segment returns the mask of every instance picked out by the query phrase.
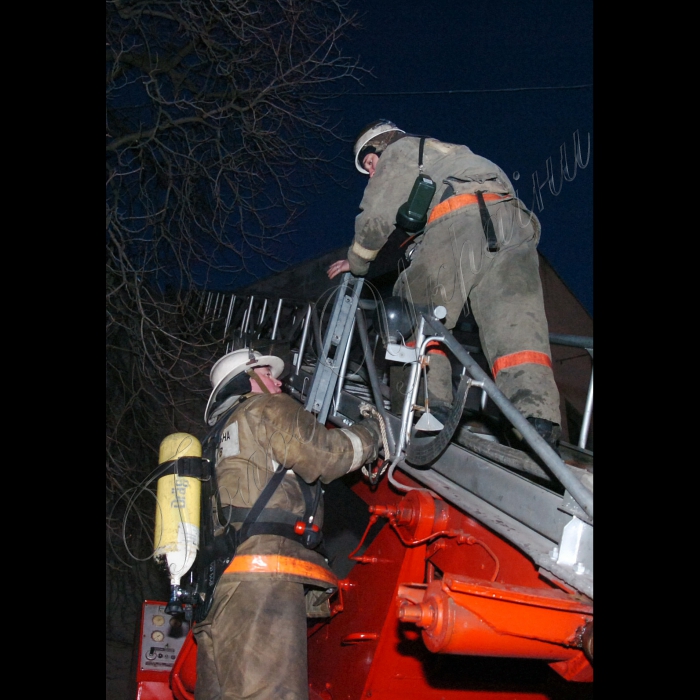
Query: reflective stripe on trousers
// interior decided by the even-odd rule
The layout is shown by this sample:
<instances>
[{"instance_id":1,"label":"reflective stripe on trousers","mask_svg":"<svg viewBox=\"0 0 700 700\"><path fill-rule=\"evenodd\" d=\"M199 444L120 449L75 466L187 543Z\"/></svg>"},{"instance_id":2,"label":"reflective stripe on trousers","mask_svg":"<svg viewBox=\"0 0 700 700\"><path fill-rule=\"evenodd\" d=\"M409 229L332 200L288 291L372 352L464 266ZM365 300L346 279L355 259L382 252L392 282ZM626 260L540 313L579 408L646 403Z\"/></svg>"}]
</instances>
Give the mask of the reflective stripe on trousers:
<instances>
[{"instance_id":1,"label":"reflective stripe on trousers","mask_svg":"<svg viewBox=\"0 0 700 700\"><path fill-rule=\"evenodd\" d=\"M552 366L551 360L547 354L541 352L531 351L521 351L503 356L497 359L492 366L492 375L495 378L500 370L516 366L529 363L542 365L551 368Z\"/></svg>"}]
</instances>

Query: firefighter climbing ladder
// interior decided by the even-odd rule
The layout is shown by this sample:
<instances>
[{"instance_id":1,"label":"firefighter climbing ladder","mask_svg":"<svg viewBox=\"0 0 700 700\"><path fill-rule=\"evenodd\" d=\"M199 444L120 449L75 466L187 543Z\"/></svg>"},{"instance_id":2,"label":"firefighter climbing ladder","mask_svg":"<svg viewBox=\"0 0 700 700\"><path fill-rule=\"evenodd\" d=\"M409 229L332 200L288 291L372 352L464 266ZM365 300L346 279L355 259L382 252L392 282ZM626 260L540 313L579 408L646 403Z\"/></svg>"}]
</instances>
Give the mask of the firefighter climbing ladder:
<instances>
[{"instance_id":1,"label":"firefighter climbing ladder","mask_svg":"<svg viewBox=\"0 0 700 700\"><path fill-rule=\"evenodd\" d=\"M557 481L565 488L564 496L477 452L460 444L449 443L442 454L426 468L417 469L400 454L396 454L396 466L417 481L478 519L497 533L517 546L533 560L545 575L550 575L588 596L593 597L592 453L588 452L591 468L574 467L559 460L544 460ZM291 393L301 400L307 409L340 426L359 421L361 400L343 387L345 367L356 321L356 309L361 305L362 280L346 275L339 286L328 324L322 334L316 304L288 299L271 300L253 296L238 297L208 293L202 304L204 321L211 324L212 334L222 342L222 353L246 346L276 353L275 343L287 343L293 359L291 375L285 380ZM439 322L425 319L435 337L442 337L453 353L475 379L496 390L491 379L479 376L479 368L469 354ZM592 339L565 338L563 344L592 349ZM390 414L391 430L398 436L400 419ZM592 404L592 383L587 404ZM508 405L499 406L507 416ZM525 421L522 432L531 428ZM535 465L542 477L548 475Z\"/></svg>"},{"instance_id":2,"label":"firefighter climbing ladder","mask_svg":"<svg viewBox=\"0 0 700 700\"><path fill-rule=\"evenodd\" d=\"M337 347L345 349L352 335L354 314L362 288L363 278L354 278L347 272L342 279L331 317L331 325L334 330L326 339L327 347L322 349L321 331L316 306L311 302L288 298L270 299L257 295L241 296L212 292L202 292L198 306L198 313L209 325L209 330L224 346L223 351L227 353L238 348L262 344L266 341L277 341L281 344L299 345L293 361L295 374L299 375L310 337L314 340L314 360L326 352L326 361L331 352L335 351L331 358L332 367L325 363L317 363L321 368L320 379L314 381L314 404L305 403L307 410L320 411L326 406L324 418L328 416L328 407L334 392L337 398L342 386L343 366L336 367ZM591 367L587 398L578 443L578 448L586 448L593 407L593 371ZM586 349L593 362L593 339L573 335L550 334L550 343ZM340 337L336 342L337 333L348 329L345 344Z\"/></svg>"}]
</instances>

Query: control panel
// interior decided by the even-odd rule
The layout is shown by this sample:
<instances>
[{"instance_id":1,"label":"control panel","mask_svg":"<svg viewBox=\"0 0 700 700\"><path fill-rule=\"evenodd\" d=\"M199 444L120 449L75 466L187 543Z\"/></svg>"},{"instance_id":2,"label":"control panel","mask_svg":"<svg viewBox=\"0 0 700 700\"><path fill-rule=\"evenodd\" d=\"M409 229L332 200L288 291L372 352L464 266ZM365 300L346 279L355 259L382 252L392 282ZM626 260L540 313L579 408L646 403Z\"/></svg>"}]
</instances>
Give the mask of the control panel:
<instances>
[{"instance_id":1,"label":"control panel","mask_svg":"<svg viewBox=\"0 0 700 700\"><path fill-rule=\"evenodd\" d=\"M141 671L170 671L172 668L190 629L190 624L180 616L171 616L165 612L166 603L159 603L145 602L143 606L142 621L142 632L139 667Z\"/></svg>"}]
</instances>

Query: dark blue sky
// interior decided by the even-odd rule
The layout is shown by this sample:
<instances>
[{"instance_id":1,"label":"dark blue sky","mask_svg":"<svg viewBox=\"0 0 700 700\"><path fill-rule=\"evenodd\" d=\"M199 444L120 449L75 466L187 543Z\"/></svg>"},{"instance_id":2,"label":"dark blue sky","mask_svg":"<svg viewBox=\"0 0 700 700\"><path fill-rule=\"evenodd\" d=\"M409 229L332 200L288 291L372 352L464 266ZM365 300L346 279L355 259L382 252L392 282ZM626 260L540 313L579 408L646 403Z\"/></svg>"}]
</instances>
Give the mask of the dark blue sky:
<instances>
[{"instance_id":1,"label":"dark blue sky","mask_svg":"<svg viewBox=\"0 0 700 700\"><path fill-rule=\"evenodd\" d=\"M542 224L541 252L592 316L593 310L593 164L595 147L593 129L593 0L544 1L508 0L497 4L464 0L443 0L439 3L402 0L353 0L352 7L362 14L362 28L346 46L347 52L361 56L361 63L374 72L350 95L337 99L342 130L349 141L366 124L378 118L388 118L407 131L467 145L476 153L496 162L510 177L526 205L534 209ZM334 185L320 196L309 199L309 210L296 225L296 232L281 251L291 265L352 242L354 218L367 180L354 170L348 145L346 187ZM565 144L570 176L574 174L574 132L580 135L582 161L586 164L589 134L591 145L587 168L577 168L573 180L560 182L560 152ZM554 172L556 197L545 183L550 157ZM539 180L541 201L535 202L534 179ZM564 87L569 89L522 89ZM442 94L448 91L478 91Z\"/></svg>"}]
</instances>

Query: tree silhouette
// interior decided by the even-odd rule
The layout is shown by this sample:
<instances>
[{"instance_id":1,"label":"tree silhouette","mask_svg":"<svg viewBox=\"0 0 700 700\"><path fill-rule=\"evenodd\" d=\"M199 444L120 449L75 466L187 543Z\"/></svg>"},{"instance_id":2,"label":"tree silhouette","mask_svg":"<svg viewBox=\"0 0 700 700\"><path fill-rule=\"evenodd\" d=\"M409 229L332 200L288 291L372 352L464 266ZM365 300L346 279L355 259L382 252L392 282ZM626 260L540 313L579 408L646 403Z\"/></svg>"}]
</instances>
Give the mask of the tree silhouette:
<instances>
[{"instance_id":1,"label":"tree silhouette","mask_svg":"<svg viewBox=\"0 0 700 700\"><path fill-rule=\"evenodd\" d=\"M288 235L290 222L301 212L306 190L335 177L333 149L341 144L332 99L349 81L358 81L364 70L341 50L342 39L357 23L343 2L324 0L108 0L106 4L106 167L107 511L108 566L122 570L149 554L154 504L143 490L156 464L159 441L172 431L201 432L203 407L209 390L208 373L220 344L198 312L201 291L225 284L234 289L237 275L250 272L253 257L279 270L278 242Z\"/></svg>"}]
</instances>

